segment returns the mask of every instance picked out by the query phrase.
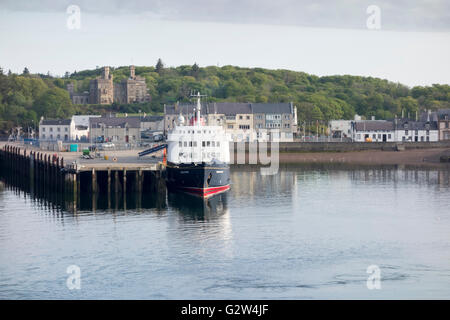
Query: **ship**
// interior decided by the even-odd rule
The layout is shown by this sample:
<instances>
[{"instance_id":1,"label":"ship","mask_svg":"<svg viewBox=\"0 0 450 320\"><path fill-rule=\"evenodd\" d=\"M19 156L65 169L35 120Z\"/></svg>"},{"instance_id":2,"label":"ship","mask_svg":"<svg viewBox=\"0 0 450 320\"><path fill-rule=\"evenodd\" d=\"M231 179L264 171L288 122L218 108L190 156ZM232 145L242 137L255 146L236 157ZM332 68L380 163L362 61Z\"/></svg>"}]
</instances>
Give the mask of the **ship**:
<instances>
[{"instance_id":1,"label":"ship","mask_svg":"<svg viewBox=\"0 0 450 320\"><path fill-rule=\"evenodd\" d=\"M194 113L187 124L181 112L173 129L168 132L166 143L166 183L169 191L179 191L203 198L207 198L217 194L225 192L230 189L230 172L229 168L230 156L229 146L230 138L221 125L217 126L205 125L205 121L201 116L201 96L199 92L195 97L197 98L197 104L194 110Z\"/></svg>"}]
</instances>

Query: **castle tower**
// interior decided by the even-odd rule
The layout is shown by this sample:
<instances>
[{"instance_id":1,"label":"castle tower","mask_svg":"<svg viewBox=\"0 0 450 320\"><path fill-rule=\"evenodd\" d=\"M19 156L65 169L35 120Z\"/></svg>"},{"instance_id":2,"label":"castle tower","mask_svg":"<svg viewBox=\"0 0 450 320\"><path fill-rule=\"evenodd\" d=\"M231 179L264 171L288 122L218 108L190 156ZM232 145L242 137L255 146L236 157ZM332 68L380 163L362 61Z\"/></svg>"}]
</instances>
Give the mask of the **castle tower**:
<instances>
[{"instance_id":1,"label":"castle tower","mask_svg":"<svg viewBox=\"0 0 450 320\"><path fill-rule=\"evenodd\" d=\"M105 79L109 79L110 77L110 68L107 66L106 65L103 69L102 74L102 78Z\"/></svg>"},{"instance_id":2,"label":"castle tower","mask_svg":"<svg viewBox=\"0 0 450 320\"><path fill-rule=\"evenodd\" d=\"M131 79L135 79L135 67L136 66L132 65L130 67L130 77Z\"/></svg>"}]
</instances>

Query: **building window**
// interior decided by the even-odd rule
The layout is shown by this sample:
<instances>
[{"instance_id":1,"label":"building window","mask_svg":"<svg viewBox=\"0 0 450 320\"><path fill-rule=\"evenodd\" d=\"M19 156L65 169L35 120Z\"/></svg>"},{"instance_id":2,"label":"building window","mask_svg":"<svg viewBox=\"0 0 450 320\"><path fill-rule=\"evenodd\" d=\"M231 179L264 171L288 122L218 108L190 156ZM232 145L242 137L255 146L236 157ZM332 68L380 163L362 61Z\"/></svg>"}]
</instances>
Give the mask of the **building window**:
<instances>
[{"instance_id":1,"label":"building window","mask_svg":"<svg viewBox=\"0 0 450 320\"><path fill-rule=\"evenodd\" d=\"M53 132L53 128L51 126L50 128L50 132Z\"/></svg>"},{"instance_id":2,"label":"building window","mask_svg":"<svg viewBox=\"0 0 450 320\"><path fill-rule=\"evenodd\" d=\"M243 118L242 114L240 117L239 115L239 119L242 120Z\"/></svg>"},{"instance_id":3,"label":"building window","mask_svg":"<svg viewBox=\"0 0 450 320\"><path fill-rule=\"evenodd\" d=\"M228 125L228 129L233 129L233 125Z\"/></svg>"},{"instance_id":4,"label":"building window","mask_svg":"<svg viewBox=\"0 0 450 320\"><path fill-rule=\"evenodd\" d=\"M248 121L250 118L250 116L247 115L246 118Z\"/></svg>"},{"instance_id":5,"label":"building window","mask_svg":"<svg viewBox=\"0 0 450 320\"><path fill-rule=\"evenodd\" d=\"M247 130L250 129L250 125L239 125L239 129Z\"/></svg>"},{"instance_id":6,"label":"building window","mask_svg":"<svg viewBox=\"0 0 450 320\"><path fill-rule=\"evenodd\" d=\"M426 130L426 135L429 136L430 132L430 130Z\"/></svg>"},{"instance_id":7,"label":"building window","mask_svg":"<svg viewBox=\"0 0 450 320\"><path fill-rule=\"evenodd\" d=\"M45 132L45 129L47 128L43 127L42 130L42 132Z\"/></svg>"},{"instance_id":8,"label":"building window","mask_svg":"<svg viewBox=\"0 0 450 320\"><path fill-rule=\"evenodd\" d=\"M405 130L405 136L408 136L409 132L408 134L408 130Z\"/></svg>"},{"instance_id":9,"label":"building window","mask_svg":"<svg viewBox=\"0 0 450 320\"><path fill-rule=\"evenodd\" d=\"M373 134L372 137L374 139L376 139L376 134Z\"/></svg>"},{"instance_id":10,"label":"building window","mask_svg":"<svg viewBox=\"0 0 450 320\"><path fill-rule=\"evenodd\" d=\"M392 136L390 135L392 134L388 134L388 139L391 139Z\"/></svg>"},{"instance_id":11,"label":"building window","mask_svg":"<svg viewBox=\"0 0 450 320\"><path fill-rule=\"evenodd\" d=\"M43 133L42 138L45 139L46 137L45 133L44 135Z\"/></svg>"},{"instance_id":12,"label":"building window","mask_svg":"<svg viewBox=\"0 0 450 320\"><path fill-rule=\"evenodd\" d=\"M290 126L290 124L286 123L288 124L284 124L285 129L286 128L289 128Z\"/></svg>"},{"instance_id":13,"label":"building window","mask_svg":"<svg viewBox=\"0 0 450 320\"><path fill-rule=\"evenodd\" d=\"M357 134L357 140L360 140L361 138L361 134Z\"/></svg>"}]
</instances>

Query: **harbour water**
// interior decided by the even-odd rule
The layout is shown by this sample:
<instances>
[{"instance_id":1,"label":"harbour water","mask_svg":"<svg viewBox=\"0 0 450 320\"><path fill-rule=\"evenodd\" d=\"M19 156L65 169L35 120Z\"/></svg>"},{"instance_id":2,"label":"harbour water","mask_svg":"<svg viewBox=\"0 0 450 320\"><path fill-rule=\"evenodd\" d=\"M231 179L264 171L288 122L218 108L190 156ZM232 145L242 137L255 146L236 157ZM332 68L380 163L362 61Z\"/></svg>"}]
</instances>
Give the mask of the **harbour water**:
<instances>
[{"instance_id":1,"label":"harbour water","mask_svg":"<svg viewBox=\"0 0 450 320\"><path fill-rule=\"evenodd\" d=\"M257 168L231 168L231 191L205 202L186 196L162 192L137 199L131 195L126 198L85 195L75 207L39 190L25 190L9 180L0 183L0 299L347 299L373 299L450 298L450 176L448 168L354 167L337 167L309 165L283 167L275 176L261 176ZM67 268L72 265L80 267L80 289L69 289ZM380 269L380 289L368 289L369 265Z\"/></svg>"}]
</instances>

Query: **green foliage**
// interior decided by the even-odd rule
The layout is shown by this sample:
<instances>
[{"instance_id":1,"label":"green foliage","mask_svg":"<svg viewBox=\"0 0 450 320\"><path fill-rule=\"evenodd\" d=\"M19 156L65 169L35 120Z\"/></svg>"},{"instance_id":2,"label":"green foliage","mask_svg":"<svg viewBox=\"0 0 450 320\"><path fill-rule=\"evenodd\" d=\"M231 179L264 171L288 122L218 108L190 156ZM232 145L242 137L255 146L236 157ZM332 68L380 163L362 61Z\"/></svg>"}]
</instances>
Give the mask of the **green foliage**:
<instances>
[{"instance_id":1,"label":"green foliage","mask_svg":"<svg viewBox=\"0 0 450 320\"><path fill-rule=\"evenodd\" d=\"M352 119L355 113L367 118L374 116L378 119L392 118L396 115L400 117L403 111L405 116L415 117L415 113L426 109L435 110L443 108L450 108L450 86L436 84L427 87L421 86L410 88L404 85L377 78L344 75L319 77L305 73L286 70L271 70L260 68L244 68L232 66L218 66L199 67L197 64L166 68L160 58L155 66L136 66L136 75L144 78L152 98L151 102L135 104L89 105L72 105L65 89L69 82L73 83L76 92L89 91L89 81L101 75L101 68L76 72L57 78L47 75L17 75L10 73L0 72L0 130L19 124L26 125L37 120L42 116L47 118L68 117L74 114L106 114L111 112L132 113L145 112L149 114L162 114L164 104L190 101L190 93L198 91L208 96L208 101L253 102L292 102L297 106L299 122L325 122L332 119ZM122 66L110 69L116 83L129 76L129 66Z\"/></svg>"}]
</instances>

